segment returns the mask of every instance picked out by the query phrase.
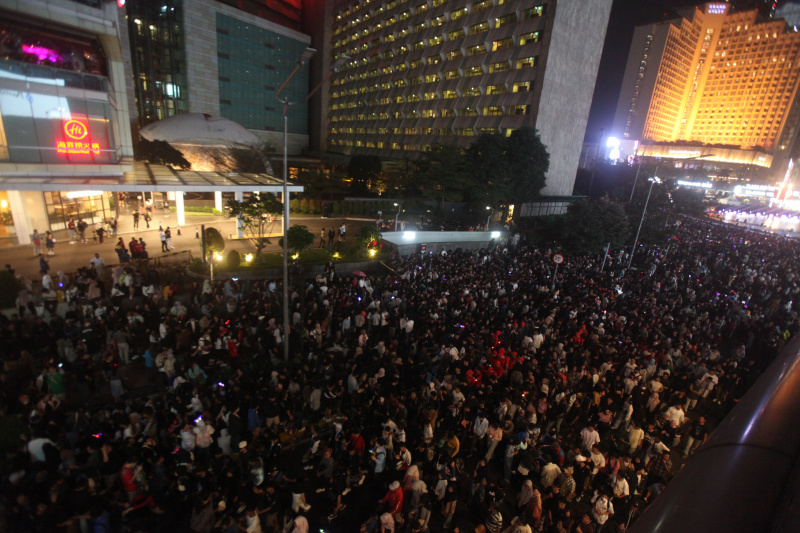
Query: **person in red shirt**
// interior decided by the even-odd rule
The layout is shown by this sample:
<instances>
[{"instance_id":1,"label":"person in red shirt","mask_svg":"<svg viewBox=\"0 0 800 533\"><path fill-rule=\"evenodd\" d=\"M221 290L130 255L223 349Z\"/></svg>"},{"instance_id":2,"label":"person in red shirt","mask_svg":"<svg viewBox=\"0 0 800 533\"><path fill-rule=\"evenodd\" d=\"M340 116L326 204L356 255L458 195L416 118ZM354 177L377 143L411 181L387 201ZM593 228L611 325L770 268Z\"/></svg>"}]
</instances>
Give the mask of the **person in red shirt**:
<instances>
[{"instance_id":1,"label":"person in red shirt","mask_svg":"<svg viewBox=\"0 0 800 533\"><path fill-rule=\"evenodd\" d=\"M401 490L399 481L394 481L389 485L389 489L385 496L378 502L381 504L386 504L386 512L394 516L395 516L402 512L403 504L403 491Z\"/></svg>"}]
</instances>

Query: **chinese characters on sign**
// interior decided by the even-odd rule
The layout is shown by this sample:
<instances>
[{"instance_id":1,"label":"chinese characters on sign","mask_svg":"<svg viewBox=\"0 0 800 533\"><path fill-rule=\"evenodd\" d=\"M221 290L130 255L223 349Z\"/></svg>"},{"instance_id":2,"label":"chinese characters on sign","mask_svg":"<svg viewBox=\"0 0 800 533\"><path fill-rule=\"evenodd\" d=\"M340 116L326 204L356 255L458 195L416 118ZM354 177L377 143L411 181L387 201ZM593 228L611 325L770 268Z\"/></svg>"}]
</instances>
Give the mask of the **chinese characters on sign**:
<instances>
[{"instance_id":1,"label":"chinese characters on sign","mask_svg":"<svg viewBox=\"0 0 800 533\"><path fill-rule=\"evenodd\" d=\"M79 120L71 119L64 124L63 131L68 139L56 141L56 149L59 154L74 155L88 155L93 154L100 155L100 147L99 143L86 140L89 135L89 129L87 124Z\"/></svg>"}]
</instances>

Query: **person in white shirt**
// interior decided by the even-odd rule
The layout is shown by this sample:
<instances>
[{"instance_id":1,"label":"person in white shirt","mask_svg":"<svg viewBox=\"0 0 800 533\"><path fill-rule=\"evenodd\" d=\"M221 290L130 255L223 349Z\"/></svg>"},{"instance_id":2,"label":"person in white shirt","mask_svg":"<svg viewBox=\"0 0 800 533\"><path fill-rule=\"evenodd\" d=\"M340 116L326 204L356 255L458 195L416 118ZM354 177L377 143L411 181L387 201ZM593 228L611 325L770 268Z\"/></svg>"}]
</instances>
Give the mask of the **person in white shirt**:
<instances>
[{"instance_id":1,"label":"person in white shirt","mask_svg":"<svg viewBox=\"0 0 800 533\"><path fill-rule=\"evenodd\" d=\"M683 406L681 404L677 404L668 409L665 414L665 418L672 424L677 426L681 426L685 421L685 414L683 410Z\"/></svg>"},{"instance_id":2,"label":"person in white shirt","mask_svg":"<svg viewBox=\"0 0 800 533\"><path fill-rule=\"evenodd\" d=\"M614 514L614 510L613 505L606 495L600 495L597 499L592 510L592 515L595 521L601 526Z\"/></svg>"},{"instance_id":3,"label":"person in white shirt","mask_svg":"<svg viewBox=\"0 0 800 533\"><path fill-rule=\"evenodd\" d=\"M590 425L582 430L580 433L582 444L582 449L586 451L590 451L594 445L600 442L600 438L599 433L595 430L594 426Z\"/></svg>"},{"instance_id":4,"label":"person in white shirt","mask_svg":"<svg viewBox=\"0 0 800 533\"><path fill-rule=\"evenodd\" d=\"M542 468L541 475L541 484L545 489L551 487L555 481L561 474L561 470L556 463L550 462Z\"/></svg>"}]
</instances>

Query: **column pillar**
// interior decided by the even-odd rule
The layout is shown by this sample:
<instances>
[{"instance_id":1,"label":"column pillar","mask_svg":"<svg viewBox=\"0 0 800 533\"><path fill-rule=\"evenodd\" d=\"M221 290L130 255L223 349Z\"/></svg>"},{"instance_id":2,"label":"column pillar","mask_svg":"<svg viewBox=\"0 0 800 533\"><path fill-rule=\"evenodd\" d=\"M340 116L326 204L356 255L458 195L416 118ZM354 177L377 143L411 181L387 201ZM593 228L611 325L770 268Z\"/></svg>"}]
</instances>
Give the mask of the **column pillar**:
<instances>
[{"instance_id":1,"label":"column pillar","mask_svg":"<svg viewBox=\"0 0 800 533\"><path fill-rule=\"evenodd\" d=\"M243 222L241 218L237 216L237 224L238 238L243 238L244 236ZM235 191L235 198L237 202L243 202L243 191Z\"/></svg>"},{"instance_id":2,"label":"column pillar","mask_svg":"<svg viewBox=\"0 0 800 533\"><path fill-rule=\"evenodd\" d=\"M15 228L18 244L23 245L31 244L31 236L33 229L30 225L28 215L25 208L26 204L23 193L19 191L7 191L8 200ZM41 230L40 232L43 241L45 233L50 227L36 228Z\"/></svg>"},{"instance_id":3,"label":"column pillar","mask_svg":"<svg viewBox=\"0 0 800 533\"><path fill-rule=\"evenodd\" d=\"M179 227L185 225L184 195L183 191L175 191L175 200L177 215L177 222Z\"/></svg>"},{"instance_id":4,"label":"column pillar","mask_svg":"<svg viewBox=\"0 0 800 533\"><path fill-rule=\"evenodd\" d=\"M222 191L214 191L214 193L215 209L221 212L223 211L222 195Z\"/></svg>"}]
</instances>

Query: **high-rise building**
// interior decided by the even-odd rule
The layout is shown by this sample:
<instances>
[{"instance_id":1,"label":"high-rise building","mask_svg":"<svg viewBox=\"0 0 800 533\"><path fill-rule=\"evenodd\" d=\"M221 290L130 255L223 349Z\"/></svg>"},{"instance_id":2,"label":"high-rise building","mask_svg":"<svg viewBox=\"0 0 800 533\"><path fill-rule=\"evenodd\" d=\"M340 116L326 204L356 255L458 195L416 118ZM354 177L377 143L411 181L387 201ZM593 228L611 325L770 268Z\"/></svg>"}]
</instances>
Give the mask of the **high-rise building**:
<instances>
[{"instance_id":1,"label":"high-rise building","mask_svg":"<svg viewBox=\"0 0 800 533\"><path fill-rule=\"evenodd\" d=\"M783 20L761 19L755 10L736 13L730 12L730 5L723 2L709 2L699 7L688 17L638 27L635 31L617 107L612 135L639 142L638 154L680 159L702 155L704 160L770 167L776 154L780 155L788 150L796 133L799 114L792 111L800 82L800 33L789 30Z\"/></svg>"},{"instance_id":2,"label":"high-rise building","mask_svg":"<svg viewBox=\"0 0 800 533\"><path fill-rule=\"evenodd\" d=\"M328 141L330 149L350 153L377 154L386 159L414 158L435 143L467 146L482 132L498 132L506 135L523 126L536 127L551 156L545 195L571 195L611 6L611 0L337 0L330 8L329 24L332 29L330 56L347 55L351 60L334 78L330 87Z\"/></svg>"},{"instance_id":3,"label":"high-rise building","mask_svg":"<svg viewBox=\"0 0 800 533\"><path fill-rule=\"evenodd\" d=\"M98 0L46 0L26 1L0 0L0 165L0 178L5 184L9 179L29 183L27 187L0 190L0 237L16 236L20 243L30 242L30 232L64 229L71 214L93 223L114 216L113 196L93 189L66 194L36 187L50 180L77 180L87 184L117 180L130 169L133 153L127 79L124 58L125 12L116 3Z\"/></svg>"},{"instance_id":4,"label":"high-rise building","mask_svg":"<svg viewBox=\"0 0 800 533\"><path fill-rule=\"evenodd\" d=\"M274 97L277 89L293 70L301 53L311 42L311 36L301 32L302 13L299 0L159 0L128 0L127 7L131 67L135 88L137 114L132 121L141 126L165 117L186 112L219 115L243 126L260 138L277 146L283 146L283 110ZM288 111L289 151L295 155L308 147L308 105L292 105ZM304 100L309 83L309 67L305 64L282 93L293 101Z\"/></svg>"}]
</instances>

